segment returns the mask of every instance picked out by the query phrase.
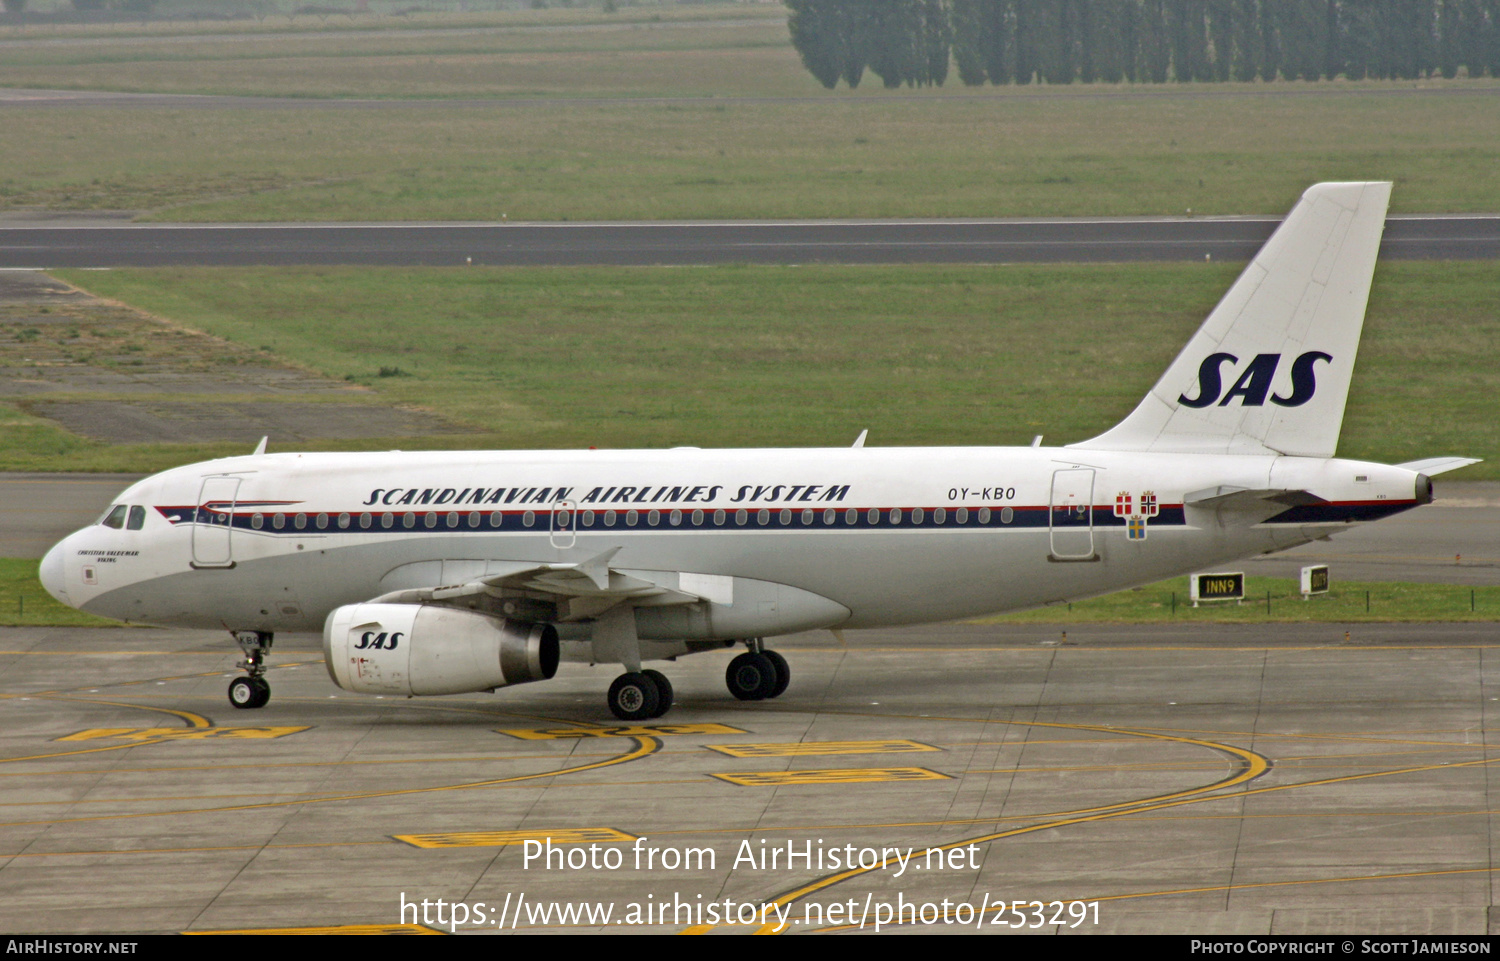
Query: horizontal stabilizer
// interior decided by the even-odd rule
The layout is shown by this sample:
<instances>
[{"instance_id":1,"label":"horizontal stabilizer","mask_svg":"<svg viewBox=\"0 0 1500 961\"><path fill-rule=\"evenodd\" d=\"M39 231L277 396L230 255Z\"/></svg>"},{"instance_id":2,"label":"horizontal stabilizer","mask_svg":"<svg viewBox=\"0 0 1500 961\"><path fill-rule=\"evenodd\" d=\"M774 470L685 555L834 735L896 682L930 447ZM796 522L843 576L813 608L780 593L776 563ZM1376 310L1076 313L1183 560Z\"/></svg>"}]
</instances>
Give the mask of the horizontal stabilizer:
<instances>
[{"instance_id":1,"label":"horizontal stabilizer","mask_svg":"<svg viewBox=\"0 0 1500 961\"><path fill-rule=\"evenodd\" d=\"M1454 470L1477 463L1481 463L1483 459L1463 457L1436 457L1394 465L1398 467L1431 476Z\"/></svg>"}]
</instances>

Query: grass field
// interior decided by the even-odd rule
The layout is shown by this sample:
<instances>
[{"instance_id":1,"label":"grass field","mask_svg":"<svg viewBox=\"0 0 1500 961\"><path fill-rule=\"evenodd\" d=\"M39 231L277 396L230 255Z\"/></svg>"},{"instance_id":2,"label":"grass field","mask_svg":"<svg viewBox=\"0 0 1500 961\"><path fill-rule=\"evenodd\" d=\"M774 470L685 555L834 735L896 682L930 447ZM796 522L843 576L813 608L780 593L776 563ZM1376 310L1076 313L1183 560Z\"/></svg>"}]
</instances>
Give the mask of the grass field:
<instances>
[{"instance_id":1,"label":"grass field","mask_svg":"<svg viewBox=\"0 0 1500 961\"><path fill-rule=\"evenodd\" d=\"M872 445L1026 444L1038 433L1054 444L1081 440L1107 429L1134 406L1236 276L1234 265L1162 264L1094 266L702 267L697 268L177 269L62 273L70 281L255 352L295 361L334 378L365 385L387 402L432 410L476 434L410 439L399 446L514 448L843 446L868 427ZM1339 453L1392 463L1445 453L1487 458L1457 477L1500 477L1500 427L1491 400L1500 390L1500 263L1390 263L1379 267ZM0 468L150 470L225 451L222 447L105 448L93 443L67 447L42 424L0 434ZM12 400L20 426L26 401Z\"/></svg>"},{"instance_id":2,"label":"grass field","mask_svg":"<svg viewBox=\"0 0 1500 961\"><path fill-rule=\"evenodd\" d=\"M1246 602L1206 604L1197 609L1189 607L1187 578L1179 578L1090 600L982 619L982 623L1094 624L1107 623L1318 623L1490 621L1500 619L1500 587L1473 588L1450 585L1394 583L1338 583L1329 594L1302 601L1296 581L1251 577L1246 578ZM47 594L36 577L36 560L0 558L0 626L118 626L118 622L94 617L61 605ZM1268 614L1266 593L1271 594Z\"/></svg>"},{"instance_id":3,"label":"grass field","mask_svg":"<svg viewBox=\"0 0 1500 961\"><path fill-rule=\"evenodd\" d=\"M1309 182L1334 178L1395 179L1394 211L1492 211L1500 187L1500 81L1036 87L883 91L872 76L856 91L824 92L797 62L779 5L727 4L457 14L0 28L0 86L265 95L258 105L34 107L0 99L0 211L129 209L158 220L612 219L1284 213ZM430 409L481 433L323 446L513 447L843 444L867 426L878 444L1015 443L1080 440L1108 427L1134 404L1231 280L1235 267L1215 265L1035 268L713 268L638 270L183 270L69 274L76 283L233 342L239 355L296 364L368 387L386 402ZM1382 264L1342 447L1346 455L1395 461L1449 451L1491 459L1463 476L1500 477L1500 432L1488 407L1497 385L1497 268L1486 264ZM0 468L150 470L240 449L226 444L106 446L65 432L0 383ZM57 357L110 354L99 339L46 328ZM23 329L0 350L0 368L28 349ZM307 98L369 98L343 107Z\"/></svg>"},{"instance_id":4,"label":"grass field","mask_svg":"<svg viewBox=\"0 0 1500 961\"><path fill-rule=\"evenodd\" d=\"M824 91L801 67L777 5L638 8L609 19L596 10L288 21L240 24L0 30L0 86L279 97L268 105L56 107L1 103L0 209L118 209L161 220L631 219L1109 215L1207 213L1284 213L1310 182L1333 179L1393 179L1395 212L1491 211L1500 192L1500 80L992 88L882 89L872 76L857 90ZM306 99L365 98L365 105L329 106Z\"/></svg>"},{"instance_id":5,"label":"grass field","mask_svg":"<svg viewBox=\"0 0 1500 961\"><path fill-rule=\"evenodd\" d=\"M118 622L92 616L62 605L45 592L37 576L38 561L31 559L0 558L0 627L11 626L118 626Z\"/></svg>"}]
</instances>

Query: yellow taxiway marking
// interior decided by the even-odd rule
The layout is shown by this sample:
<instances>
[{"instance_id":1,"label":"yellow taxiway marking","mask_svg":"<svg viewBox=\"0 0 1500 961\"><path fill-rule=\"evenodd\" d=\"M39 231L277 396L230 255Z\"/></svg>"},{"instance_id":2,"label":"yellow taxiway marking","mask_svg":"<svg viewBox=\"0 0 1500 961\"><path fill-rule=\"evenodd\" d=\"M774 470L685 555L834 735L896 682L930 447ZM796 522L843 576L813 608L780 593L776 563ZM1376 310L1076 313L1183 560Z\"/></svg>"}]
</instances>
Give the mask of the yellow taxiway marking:
<instances>
[{"instance_id":1,"label":"yellow taxiway marking","mask_svg":"<svg viewBox=\"0 0 1500 961\"><path fill-rule=\"evenodd\" d=\"M485 788L556 777L627 763L654 754L662 745L661 740L642 736L634 749L607 759L549 771L469 782L464 782L426 787L330 795L325 797L297 798L283 801L263 802L218 807L108 815L62 819L50 819L3 823L0 828L41 824L55 824L162 817L179 817L196 814L213 814L286 807L298 805L404 796Z\"/></svg>"},{"instance_id":2,"label":"yellow taxiway marking","mask_svg":"<svg viewBox=\"0 0 1500 961\"><path fill-rule=\"evenodd\" d=\"M1450 876L1500 873L1500 869L1486 867L1446 870L1351 876L1240 883L1224 885L1174 889L1071 899L1075 901L1098 902L1119 901L1149 898L1244 891L1266 888L1368 882ZM807 933L826 933L860 929L859 924L846 924L813 929ZM984 909L981 913L1003 913L1008 906L1001 905ZM896 921L890 927L904 926L906 922Z\"/></svg>"},{"instance_id":3,"label":"yellow taxiway marking","mask_svg":"<svg viewBox=\"0 0 1500 961\"><path fill-rule=\"evenodd\" d=\"M211 729L212 725L208 718L198 714L174 709L55 694L35 694L30 696L111 706L133 708L161 713L180 718L193 730ZM125 743L38 755L4 758L0 758L0 763L40 760L117 750L145 744L158 743L161 739L154 738L138 741L129 741ZM183 729L164 729L175 733Z\"/></svg>"},{"instance_id":4,"label":"yellow taxiway marking","mask_svg":"<svg viewBox=\"0 0 1500 961\"><path fill-rule=\"evenodd\" d=\"M1098 732L1114 735L1131 734L1144 739L1203 747L1236 758L1238 770L1213 783L1164 795L1047 815L1049 820L948 843L934 849L945 851L1074 824L1113 818L1207 800L1237 799L1255 791L1221 794L1216 792L1253 781L1272 769L1269 759L1253 751L1217 742L1117 728L1053 722L968 720L982 724L995 723L1028 727ZM886 866L885 860L871 868L858 867L835 873L794 889L766 902L770 905L785 907L827 888ZM713 929L714 925L699 925L684 929L683 934L703 934ZM756 934L777 934L776 926L767 924L757 929ZM939 718L934 720L966 720L959 718Z\"/></svg>"},{"instance_id":5,"label":"yellow taxiway marking","mask_svg":"<svg viewBox=\"0 0 1500 961\"><path fill-rule=\"evenodd\" d=\"M1034 820L1037 815L997 815L984 818L968 818L913 822L872 822L802 825L769 825L708 829L652 830L650 837L684 836L697 837L752 835L769 832L804 832L867 831L872 829L935 828ZM255 852L320 848L384 846L390 843L385 839L376 840L151 848L0 852L0 859L22 859L100 857L115 859L123 856L226 852ZM1283 820L1404 818L1449 819L1459 817L1500 815L1500 809L1453 810L1264 814L1180 814L1139 816L1126 812L1119 817L1124 821ZM1181 892L1167 891L1086 899L1097 900L1151 897ZM1267 882L1263 884L1326 883L1341 880L1362 880L1356 877L1325 881ZM1240 884L1233 887L1251 887L1256 885ZM1471 869L1454 869L1458 874Z\"/></svg>"},{"instance_id":6,"label":"yellow taxiway marking","mask_svg":"<svg viewBox=\"0 0 1500 961\"><path fill-rule=\"evenodd\" d=\"M404 765L477 764L504 761L525 761L557 757L562 755L517 753L513 754L491 754L468 756L442 756L380 759L310 761L279 761L269 760L252 763L190 764L138 767L110 767L109 775L174 773L200 771L246 770L259 771L275 768L314 768ZM48 770L47 775L51 778L74 777L95 778L101 773L97 768L70 770ZM570 758L606 758L615 756L613 752L595 752L573 751L565 755ZM93 750L112 750L125 745L113 745L107 748L83 750L43 756L49 758L89 753ZM35 777L36 771L0 772L0 778ZM702 755L696 748L690 750L656 752L663 756ZM1 760L28 760L23 757Z\"/></svg>"},{"instance_id":7,"label":"yellow taxiway marking","mask_svg":"<svg viewBox=\"0 0 1500 961\"><path fill-rule=\"evenodd\" d=\"M942 849L978 844L1073 824L1117 818L1198 803L1227 800L1241 800L1247 796L1404 774L1419 773L1491 764L1500 759L1485 759L1476 761L1429 765L1378 772L1373 772L1249 789L1240 792L1208 794L1216 788L1200 788L1177 797L1147 799L1115 806L1122 810L1104 810L1084 816L1068 816L1076 812L1066 812L1057 819L967 839L942 846ZM780 896L770 903L785 906L835 884L885 867L884 863L869 869L857 868L831 875ZM1433 872L1421 872L1414 876L1433 876L1445 874L1489 872L1491 868ZM1217 888L1191 889L1153 893L1158 896L1228 889L1222 886ZM758 928L757 935L778 933L771 924ZM1291 884L1296 882L1260 882L1265 886ZM689 929L683 933L703 933L705 929ZM1230 783L1222 783L1218 787L1228 787Z\"/></svg>"},{"instance_id":8,"label":"yellow taxiway marking","mask_svg":"<svg viewBox=\"0 0 1500 961\"><path fill-rule=\"evenodd\" d=\"M1171 734L1192 734L1202 737L1244 737L1249 738L1324 741L1342 741L1380 745L1396 745L1405 744L1441 747L1464 747L1481 745L1465 745L1450 741L1412 739L1415 732L1367 732L1360 735L1328 732L1308 732L1286 733L1231 730L1191 730L1152 727L1145 730ZM1469 732L1455 730L1446 733L1461 735Z\"/></svg>"},{"instance_id":9,"label":"yellow taxiway marking","mask_svg":"<svg viewBox=\"0 0 1500 961\"><path fill-rule=\"evenodd\" d=\"M523 845L527 841L550 842L554 845L596 843L622 843L636 840L636 836L608 827L590 828L472 832L457 832L426 834L394 835L395 839L420 848L494 847Z\"/></svg>"},{"instance_id":10,"label":"yellow taxiway marking","mask_svg":"<svg viewBox=\"0 0 1500 961\"><path fill-rule=\"evenodd\" d=\"M75 651L63 650L48 651L0 650L0 656L86 656L90 657L111 656L168 656L172 657L199 656L225 658L229 655L222 651L126 650Z\"/></svg>"},{"instance_id":11,"label":"yellow taxiway marking","mask_svg":"<svg viewBox=\"0 0 1500 961\"><path fill-rule=\"evenodd\" d=\"M951 780L950 776L919 767L898 768L862 768L818 769L772 772L715 773L710 776L741 786L778 786L931 780Z\"/></svg>"},{"instance_id":12,"label":"yellow taxiway marking","mask_svg":"<svg viewBox=\"0 0 1500 961\"><path fill-rule=\"evenodd\" d=\"M674 724L603 726L588 728L574 727L543 729L498 729L498 733L525 740L543 740L622 737L745 734L744 730L718 723Z\"/></svg>"},{"instance_id":13,"label":"yellow taxiway marking","mask_svg":"<svg viewBox=\"0 0 1500 961\"><path fill-rule=\"evenodd\" d=\"M156 712L179 718L192 728L209 728L213 726L211 721L202 715L192 712L156 706L83 697L74 695L48 694L32 696L44 696L50 699L89 703L117 707L123 707Z\"/></svg>"},{"instance_id":14,"label":"yellow taxiway marking","mask_svg":"<svg viewBox=\"0 0 1500 961\"><path fill-rule=\"evenodd\" d=\"M154 855L192 853L251 852L285 849L290 850L358 846L388 846L387 839L365 841L315 842L288 844L263 844L177 847L173 848L156 848L26 852L0 855L3 859L24 859L75 857L92 857L115 858L121 855Z\"/></svg>"},{"instance_id":15,"label":"yellow taxiway marking","mask_svg":"<svg viewBox=\"0 0 1500 961\"><path fill-rule=\"evenodd\" d=\"M439 935L445 932L413 924L340 925L336 926L190 931L180 932L186 935L390 935Z\"/></svg>"},{"instance_id":16,"label":"yellow taxiway marking","mask_svg":"<svg viewBox=\"0 0 1500 961\"><path fill-rule=\"evenodd\" d=\"M196 740L213 739L258 739L277 738L309 730L308 726L290 726L286 727L219 727L182 729L178 728L145 728L141 729L119 728L89 729L55 739L59 741L81 741L103 739L122 739L136 741Z\"/></svg>"},{"instance_id":17,"label":"yellow taxiway marking","mask_svg":"<svg viewBox=\"0 0 1500 961\"><path fill-rule=\"evenodd\" d=\"M1475 874L1488 874L1500 872L1500 868L1477 868L1455 869L1399 873L1257 882L1248 882L1226 885L1164 890L1105 896L1087 899L1101 901L1116 901L1179 895L1226 892L1274 887L1364 882Z\"/></svg>"},{"instance_id":18,"label":"yellow taxiway marking","mask_svg":"<svg viewBox=\"0 0 1500 961\"><path fill-rule=\"evenodd\" d=\"M864 741L793 742L731 745L704 745L707 749L738 758L769 757L819 756L942 751L938 747L909 740L872 740Z\"/></svg>"}]
</instances>

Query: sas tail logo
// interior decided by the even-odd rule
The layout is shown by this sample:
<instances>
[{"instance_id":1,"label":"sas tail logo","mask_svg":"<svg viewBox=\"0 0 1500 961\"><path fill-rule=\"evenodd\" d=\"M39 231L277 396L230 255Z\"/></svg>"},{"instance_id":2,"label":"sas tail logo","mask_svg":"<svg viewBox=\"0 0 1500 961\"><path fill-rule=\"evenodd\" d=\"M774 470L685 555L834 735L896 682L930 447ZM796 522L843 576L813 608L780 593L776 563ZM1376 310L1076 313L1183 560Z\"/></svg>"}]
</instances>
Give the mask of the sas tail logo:
<instances>
[{"instance_id":1,"label":"sas tail logo","mask_svg":"<svg viewBox=\"0 0 1500 961\"><path fill-rule=\"evenodd\" d=\"M1223 392L1222 365L1226 362L1238 364L1238 358L1229 353L1219 352L1208 356L1199 367L1197 378L1200 393L1192 399L1185 394L1179 396L1179 403L1190 408L1205 408L1217 402L1219 406L1226 406L1237 396L1242 406L1264 406L1282 354L1259 354L1250 362L1227 392ZM1311 400L1316 391L1314 364L1319 361L1332 362L1332 356L1319 350L1302 353L1293 361L1290 374L1292 387L1291 396L1271 395L1270 402L1285 407L1298 407Z\"/></svg>"}]
</instances>

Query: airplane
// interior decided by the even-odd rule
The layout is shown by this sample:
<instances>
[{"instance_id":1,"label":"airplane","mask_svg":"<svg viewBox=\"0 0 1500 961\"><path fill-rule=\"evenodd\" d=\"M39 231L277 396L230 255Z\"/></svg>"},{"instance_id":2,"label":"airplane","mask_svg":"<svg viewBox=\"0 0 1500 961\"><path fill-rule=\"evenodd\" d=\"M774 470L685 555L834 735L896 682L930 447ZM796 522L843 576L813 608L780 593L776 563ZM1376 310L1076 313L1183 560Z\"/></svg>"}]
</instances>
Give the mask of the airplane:
<instances>
[{"instance_id":1,"label":"airplane","mask_svg":"<svg viewBox=\"0 0 1500 961\"><path fill-rule=\"evenodd\" d=\"M866 628L966 618L1098 595L1305 543L1431 502L1431 476L1478 461L1441 456L1393 466L1334 457L1391 189L1390 183L1323 183L1306 192L1140 404L1118 425L1093 439L1057 447L878 448L863 445L833 449L266 453L264 439L254 454L175 468L129 486L98 522L65 538L40 563L41 582L64 605L132 623L230 630L245 655L228 697L236 708L260 708L268 702L267 659L277 632L321 632L327 670L338 688L369 694L417 696L480 692L553 678L561 660L622 665L606 699L616 717L635 722L664 715L675 699L667 676L642 664L745 645L726 667L726 686L740 700L774 699L789 687L790 669L764 639L803 631Z\"/></svg>"}]
</instances>

